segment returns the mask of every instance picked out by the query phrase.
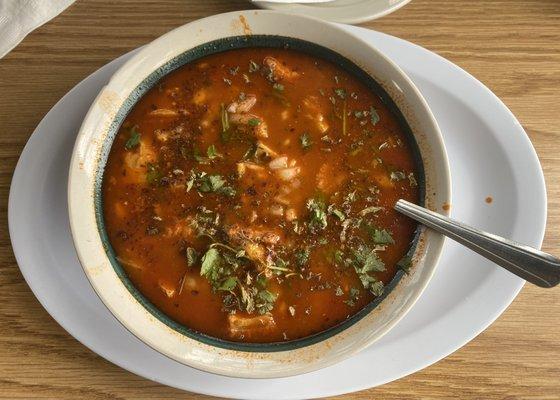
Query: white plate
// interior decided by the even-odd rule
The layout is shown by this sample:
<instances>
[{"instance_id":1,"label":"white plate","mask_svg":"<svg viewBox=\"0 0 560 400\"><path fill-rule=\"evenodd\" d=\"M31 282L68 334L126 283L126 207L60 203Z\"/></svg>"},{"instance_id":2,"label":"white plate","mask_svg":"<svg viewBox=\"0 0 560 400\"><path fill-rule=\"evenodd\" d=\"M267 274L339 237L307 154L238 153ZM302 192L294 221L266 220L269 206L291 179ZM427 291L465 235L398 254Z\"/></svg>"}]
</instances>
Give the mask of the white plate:
<instances>
[{"instance_id":1,"label":"white plate","mask_svg":"<svg viewBox=\"0 0 560 400\"><path fill-rule=\"evenodd\" d=\"M14 252L25 279L46 310L73 336L95 352L112 362L143 377L185 390L218 396L248 399L294 399L329 396L360 390L389 382L426 367L461 347L483 330L498 317L516 296L525 282L448 240L440 266L426 291L410 313L390 332L373 346L344 362L316 372L289 378L258 380L230 378L209 374L182 365L156 352L139 341L116 321L93 292L77 260L69 230L66 197L67 172L75 137L85 113L96 95L112 74L131 54L127 54L106 65L79 84L54 106L41 122L25 147L14 174L9 201L9 225ZM536 247L542 244L546 217L546 195L543 175L535 151L520 124L499 99L469 74L442 58L420 47L390 36L359 28L347 27L356 34L372 42L401 66L415 82L426 98L441 127L449 154L453 183L453 216L470 224ZM490 205L484 201L489 195L494 199Z\"/></svg>"},{"instance_id":2,"label":"white plate","mask_svg":"<svg viewBox=\"0 0 560 400\"><path fill-rule=\"evenodd\" d=\"M262 1L252 3L262 8L294 13L315 17L334 22L353 24L357 24L383 17L399 9L412 0L336 0L327 3L309 4L281 4Z\"/></svg>"}]
</instances>

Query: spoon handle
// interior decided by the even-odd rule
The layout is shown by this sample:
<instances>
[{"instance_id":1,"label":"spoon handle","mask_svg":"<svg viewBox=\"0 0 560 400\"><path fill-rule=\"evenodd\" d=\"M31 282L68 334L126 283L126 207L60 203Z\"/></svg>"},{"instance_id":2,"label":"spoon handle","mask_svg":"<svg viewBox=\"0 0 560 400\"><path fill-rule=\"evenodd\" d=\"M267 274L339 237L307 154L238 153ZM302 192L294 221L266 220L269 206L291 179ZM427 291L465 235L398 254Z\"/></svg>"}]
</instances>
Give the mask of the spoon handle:
<instances>
[{"instance_id":1,"label":"spoon handle","mask_svg":"<svg viewBox=\"0 0 560 400\"><path fill-rule=\"evenodd\" d=\"M538 286L548 288L555 286L560 282L560 259L538 250L468 226L422 207L401 199L395 204L395 209L428 227L454 240L520 277Z\"/></svg>"}]
</instances>

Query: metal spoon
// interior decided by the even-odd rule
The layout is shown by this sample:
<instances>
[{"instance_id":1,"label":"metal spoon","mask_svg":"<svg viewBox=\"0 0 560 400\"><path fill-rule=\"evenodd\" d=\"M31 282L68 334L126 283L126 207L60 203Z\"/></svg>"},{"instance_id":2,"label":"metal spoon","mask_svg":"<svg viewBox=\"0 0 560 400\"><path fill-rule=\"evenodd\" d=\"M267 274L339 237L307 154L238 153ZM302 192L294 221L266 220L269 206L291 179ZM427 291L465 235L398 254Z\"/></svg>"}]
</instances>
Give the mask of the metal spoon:
<instances>
[{"instance_id":1,"label":"metal spoon","mask_svg":"<svg viewBox=\"0 0 560 400\"><path fill-rule=\"evenodd\" d=\"M444 235L454 240L520 277L538 286L548 288L556 286L560 281L560 259L538 250L468 226L422 207L401 199L395 204L395 209L403 214Z\"/></svg>"}]
</instances>

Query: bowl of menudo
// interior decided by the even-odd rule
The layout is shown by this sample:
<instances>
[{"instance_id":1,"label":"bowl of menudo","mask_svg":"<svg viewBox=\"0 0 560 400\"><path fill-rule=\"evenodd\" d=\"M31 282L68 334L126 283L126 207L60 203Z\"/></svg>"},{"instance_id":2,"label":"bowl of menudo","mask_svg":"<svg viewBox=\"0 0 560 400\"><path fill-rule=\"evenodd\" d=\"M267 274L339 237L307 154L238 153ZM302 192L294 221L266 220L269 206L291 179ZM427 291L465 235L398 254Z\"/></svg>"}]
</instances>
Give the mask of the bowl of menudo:
<instances>
[{"instance_id":1,"label":"bowl of menudo","mask_svg":"<svg viewBox=\"0 0 560 400\"><path fill-rule=\"evenodd\" d=\"M69 189L70 223L77 253L89 281L109 310L127 329L152 348L186 365L222 375L262 378L295 375L328 366L359 351L384 335L407 313L426 287L438 263L444 239L440 234L424 230L392 207L401 198L438 210L450 201L450 179L445 149L438 126L423 97L403 71L372 46L333 24L309 18L267 11L248 11L216 15L178 28L142 48L116 73L91 106L79 133L70 166Z\"/></svg>"}]
</instances>

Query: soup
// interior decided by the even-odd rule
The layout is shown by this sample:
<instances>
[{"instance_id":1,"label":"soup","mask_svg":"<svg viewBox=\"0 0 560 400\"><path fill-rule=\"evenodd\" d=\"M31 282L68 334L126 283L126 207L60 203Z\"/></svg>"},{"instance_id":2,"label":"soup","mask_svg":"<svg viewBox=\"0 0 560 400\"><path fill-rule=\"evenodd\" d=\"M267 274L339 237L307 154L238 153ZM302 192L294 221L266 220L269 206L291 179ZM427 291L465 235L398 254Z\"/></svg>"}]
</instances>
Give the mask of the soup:
<instances>
[{"instance_id":1,"label":"soup","mask_svg":"<svg viewBox=\"0 0 560 400\"><path fill-rule=\"evenodd\" d=\"M361 81L327 60L289 49L267 48L244 48L210 55L185 65L164 77L137 102L119 129L109 155L103 179L103 215L108 237L118 260L137 289L164 314L196 332L231 341L261 343L294 340L318 333L345 321L382 294L399 269L408 269L410 262L406 255L415 235L416 223L392 210L399 197L418 203L419 193L413 153L401 125L380 98Z\"/></svg>"}]
</instances>

